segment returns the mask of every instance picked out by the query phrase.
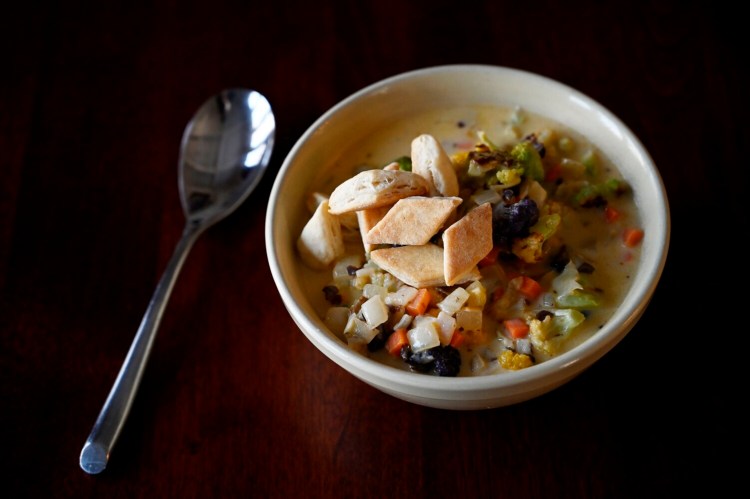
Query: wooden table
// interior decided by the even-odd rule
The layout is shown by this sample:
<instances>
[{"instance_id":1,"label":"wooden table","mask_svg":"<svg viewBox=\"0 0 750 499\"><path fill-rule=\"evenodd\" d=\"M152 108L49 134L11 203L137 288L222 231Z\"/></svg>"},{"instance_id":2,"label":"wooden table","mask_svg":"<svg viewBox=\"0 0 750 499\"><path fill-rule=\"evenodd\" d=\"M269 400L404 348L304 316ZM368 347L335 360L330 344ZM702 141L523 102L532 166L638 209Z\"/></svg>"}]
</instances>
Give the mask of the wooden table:
<instances>
[{"instance_id":1,"label":"wooden table","mask_svg":"<svg viewBox=\"0 0 750 499\"><path fill-rule=\"evenodd\" d=\"M746 231L748 71L739 16L709 2L624 2L616 6L590 2L408 2L228 2L217 0L148 8L132 6L82 8L64 3L21 6L1 19L5 58L0 99L0 438L3 457L0 492L3 497L404 497L680 497L687 491L712 491L715 498L737 478L723 469L740 430L728 422L736 411L731 395L744 386L731 367L739 362L735 338L746 334L745 303L727 288L747 264L739 237ZM640 137L661 170L674 218L668 265L648 311L623 342L582 375L552 393L515 406L476 412L453 412L412 405L373 390L329 361L306 340L286 313L268 270L264 241L264 208L276 173L295 140L329 107L367 84L407 70L446 63L480 63L515 67L551 77L583 91L613 111ZM92 477L78 467L79 452L118 371L183 225L176 178L179 141L191 114L211 93L232 86L252 87L269 97L279 127L272 163L258 190L233 216L205 233L190 253L167 308L143 382L107 470Z\"/></svg>"}]
</instances>

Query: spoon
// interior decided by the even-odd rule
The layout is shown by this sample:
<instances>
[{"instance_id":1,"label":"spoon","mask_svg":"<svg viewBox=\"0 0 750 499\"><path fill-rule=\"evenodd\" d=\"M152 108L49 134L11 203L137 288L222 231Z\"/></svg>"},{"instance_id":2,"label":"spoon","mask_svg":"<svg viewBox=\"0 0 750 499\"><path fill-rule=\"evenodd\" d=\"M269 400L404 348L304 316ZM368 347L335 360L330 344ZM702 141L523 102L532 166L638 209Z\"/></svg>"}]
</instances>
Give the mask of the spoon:
<instances>
[{"instance_id":1,"label":"spoon","mask_svg":"<svg viewBox=\"0 0 750 499\"><path fill-rule=\"evenodd\" d=\"M180 197L186 223L181 237L156 288L125 360L80 455L80 466L86 473L97 474L106 468L111 451L123 427L139 385L162 315L178 274L190 249L201 233L231 213L249 196L261 179L267 167L273 147L275 131L275 119L269 103L264 96L254 90L230 89L221 92L205 102L187 125L182 138L178 168Z\"/></svg>"}]
</instances>

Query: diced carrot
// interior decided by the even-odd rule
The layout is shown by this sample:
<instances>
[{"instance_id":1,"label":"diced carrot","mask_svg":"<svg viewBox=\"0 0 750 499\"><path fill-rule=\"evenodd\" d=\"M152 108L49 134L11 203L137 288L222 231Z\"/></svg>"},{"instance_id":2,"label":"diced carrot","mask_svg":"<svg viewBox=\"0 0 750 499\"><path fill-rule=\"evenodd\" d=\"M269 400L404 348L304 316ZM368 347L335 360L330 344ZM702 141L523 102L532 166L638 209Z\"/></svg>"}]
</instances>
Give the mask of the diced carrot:
<instances>
[{"instance_id":1,"label":"diced carrot","mask_svg":"<svg viewBox=\"0 0 750 499\"><path fill-rule=\"evenodd\" d=\"M627 228L623 233L623 241L626 246L630 247L634 247L638 245L642 240L644 236L644 231L640 229L634 228Z\"/></svg>"},{"instance_id":2,"label":"diced carrot","mask_svg":"<svg viewBox=\"0 0 750 499\"><path fill-rule=\"evenodd\" d=\"M604 210L605 221L608 223L612 223L619 219L620 217L620 212L610 206L606 206Z\"/></svg>"},{"instance_id":3,"label":"diced carrot","mask_svg":"<svg viewBox=\"0 0 750 499\"><path fill-rule=\"evenodd\" d=\"M388 338L385 347L389 354L395 356L399 356L401 350L403 346L408 345L407 328L399 328L392 333Z\"/></svg>"},{"instance_id":4,"label":"diced carrot","mask_svg":"<svg viewBox=\"0 0 750 499\"><path fill-rule=\"evenodd\" d=\"M524 338L528 333L530 328L527 323L523 320L519 318L514 318L503 321L503 325L513 339Z\"/></svg>"},{"instance_id":5,"label":"diced carrot","mask_svg":"<svg viewBox=\"0 0 750 499\"><path fill-rule=\"evenodd\" d=\"M553 182L560 178L562 174L562 166L558 163L549 168L546 173L545 178L546 182Z\"/></svg>"},{"instance_id":6,"label":"diced carrot","mask_svg":"<svg viewBox=\"0 0 750 499\"><path fill-rule=\"evenodd\" d=\"M542 292L542 288L540 284L535 280L527 276L521 276L521 283L519 287L519 292L525 297L530 300L534 300L540 296Z\"/></svg>"},{"instance_id":7,"label":"diced carrot","mask_svg":"<svg viewBox=\"0 0 750 499\"><path fill-rule=\"evenodd\" d=\"M452 336L449 345L455 348L459 348L463 343L465 339L464 335L460 332L457 330L455 330Z\"/></svg>"},{"instance_id":8,"label":"diced carrot","mask_svg":"<svg viewBox=\"0 0 750 499\"><path fill-rule=\"evenodd\" d=\"M424 313L429 305L430 304L431 296L427 288L420 288L416 296L406 306L406 312L410 315L414 317L424 314Z\"/></svg>"},{"instance_id":9,"label":"diced carrot","mask_svg":"<svg viewBox=\"0 0 750 499\"><path fill-rule=\"evenodd\" d=\"M487 255L479 261L478 266L481 268L493 264L497 261L497 258L501 248L498 246L494 246Z\"/></svg>"},{"instance_id":10,"label":"diced carrot","mask_svg":"<svg viewBox=\"0 0 750 499\"><path fill-rule=\"evenodd\" d=\"M422 315L437 317L441 311L441 309L437 307L431 307L426 310Z\"/></svg>"}]
</instances>

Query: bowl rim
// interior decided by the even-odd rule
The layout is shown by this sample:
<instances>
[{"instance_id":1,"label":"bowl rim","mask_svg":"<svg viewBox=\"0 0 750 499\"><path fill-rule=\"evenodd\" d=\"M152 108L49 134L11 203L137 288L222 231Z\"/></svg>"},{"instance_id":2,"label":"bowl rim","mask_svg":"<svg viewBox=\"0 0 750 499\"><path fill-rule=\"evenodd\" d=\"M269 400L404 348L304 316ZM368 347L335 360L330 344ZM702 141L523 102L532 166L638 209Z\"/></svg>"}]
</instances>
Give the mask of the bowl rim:
<instances>
[{"instance_id":1,"label":"bowl rim","mask_svg":"<svg viewBox=\"0 0 750 499\"><path fill-rule=\"evenodd\" d=\"M447 64L410 70L376 81L349 95L331 107L312 123L298 139L287 154L275 178L268 202L265 230L267 257L273 278L285 306L300 330L319 350L337 364L359 378L368 377L386 385L422 391L437 391L454 396L473 392L492 391L502 388L521 388L529 384L555 378L574 375L593 364L624 338L635 325L646 309L658 285L666 263L671 233L671 218L666 190L658 169L647 150L632 130L606 107L582 92L564 83L536 73L510 67L480 64ZM288 180L288 174L296 158L309 139L334 116L365 97L386 90L389 86L436 73L484 72L530 79L563 90L616 125L652 175L664 219L659 232L653 236L662 242L652 259L642 262L638 273L646 273L647 285L640 289L621 322L613 326L609 320L603 334L595 334L580 344L556 357L522 370L477 376L457 377L440 377L414 373L384 364L353 351L330 332L321 328L322 320L314 321L299 307L284 280L277 252L274 228L282 188Z\"/></svg>"}]
</instances>

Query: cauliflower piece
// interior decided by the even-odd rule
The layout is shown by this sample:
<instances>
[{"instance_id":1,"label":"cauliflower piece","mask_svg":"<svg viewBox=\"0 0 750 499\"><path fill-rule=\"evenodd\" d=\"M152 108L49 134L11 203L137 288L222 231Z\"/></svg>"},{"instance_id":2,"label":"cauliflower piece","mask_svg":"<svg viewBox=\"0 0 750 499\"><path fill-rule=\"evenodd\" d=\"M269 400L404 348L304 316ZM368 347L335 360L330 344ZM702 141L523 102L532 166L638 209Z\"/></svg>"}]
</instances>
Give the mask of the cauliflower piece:
<instances>
[{"instance_id":1,"label":"cauliflower piece","mask_svg":"<svg viewBox=\"0 0 750 499\"><path fill-rule=\"evenodd\" d=\"M570 336L572 331L585 320L585 317L580 311L572 309L561 309L555 311L553 315L548 315L542 320L534 318L529 321L530 332L528 336L534 348L539 352L548 357L554 356L561 352L563 344Z\"/></svg>"},{"instance_id":2,"label":"cauliflower piece","mask_svg":"<svg viewBox=\"0 0 750 499\"><path fill-rule=\"evenodd\" d=\"M561 336L555 336L553 325L552 316L546 316L543 321L536 319L529 320L529 325L530 329L528 337L531 342L533 347L547 357L551 357L560 352L561 342Z\"/></svg>"},{"instance_id":3,"label":"cauliflower piece","mask_svg":"<svg viewBox=\"0 0 750 499\"><path fill-rule=\"evenodd\" d=\"M543 246L545 239L543 235L539 233L533 232L527 236L522 238L518 238L513 241L512 253L527 263L536 263L541 261L544 257Z\"/></svg>"},{"instance_id":4,"label":"cauliflower piece","mask_svg":"<svg viewBox=\"0 0 750 499\"><path fill-rule=\"evenodd\" d=\"M529 355L518 353L511 350L506 350L499 356L498 361L503 369L516 370L524 369L533 365L533 361Z\"/></svg>"}]
</instances>

